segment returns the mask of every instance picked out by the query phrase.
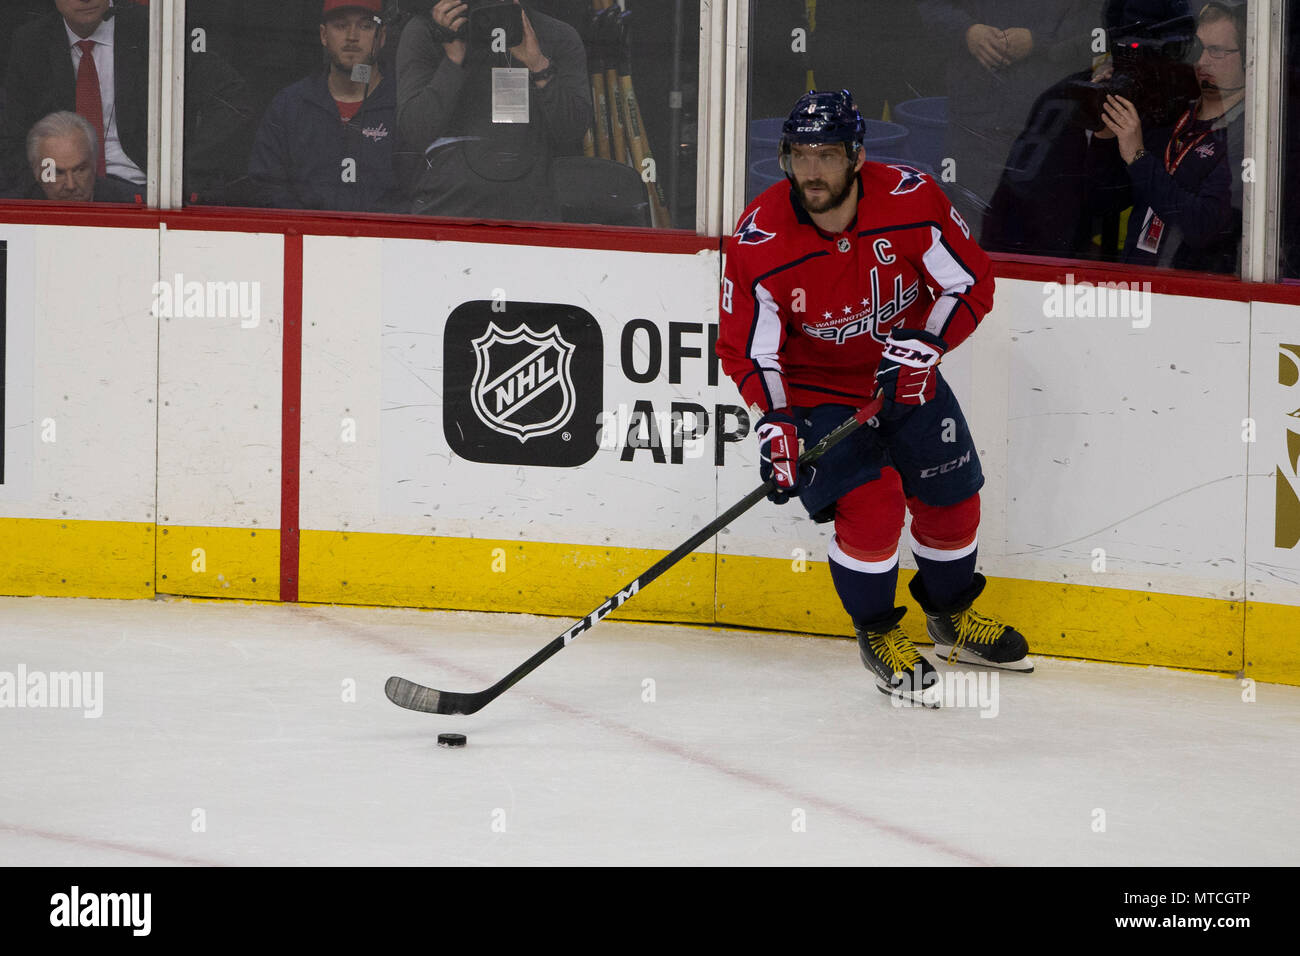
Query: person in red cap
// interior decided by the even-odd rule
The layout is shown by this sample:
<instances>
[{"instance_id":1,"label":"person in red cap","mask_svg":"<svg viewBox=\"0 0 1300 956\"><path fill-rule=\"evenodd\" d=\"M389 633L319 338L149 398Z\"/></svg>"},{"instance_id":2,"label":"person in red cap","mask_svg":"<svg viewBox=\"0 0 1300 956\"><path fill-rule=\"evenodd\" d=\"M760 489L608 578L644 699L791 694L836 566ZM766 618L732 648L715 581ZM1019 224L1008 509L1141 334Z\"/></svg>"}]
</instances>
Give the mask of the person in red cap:
<instances>
[{"instance_id":1,"label":"person in red cap","mask_svg":"<svg viewBox=\"0 0 1300 956\"><path fill-rule=\"evenodd\" d=\"M393 172L393 148L396 137L395 83L383 74L378 60L386 39L381 0L323 0L319 35L327 67L279 92L263 117L250 158L249 173L266 205L281 208L385 212L405 211L406 203Z\"/></svg>"}]
</instances>

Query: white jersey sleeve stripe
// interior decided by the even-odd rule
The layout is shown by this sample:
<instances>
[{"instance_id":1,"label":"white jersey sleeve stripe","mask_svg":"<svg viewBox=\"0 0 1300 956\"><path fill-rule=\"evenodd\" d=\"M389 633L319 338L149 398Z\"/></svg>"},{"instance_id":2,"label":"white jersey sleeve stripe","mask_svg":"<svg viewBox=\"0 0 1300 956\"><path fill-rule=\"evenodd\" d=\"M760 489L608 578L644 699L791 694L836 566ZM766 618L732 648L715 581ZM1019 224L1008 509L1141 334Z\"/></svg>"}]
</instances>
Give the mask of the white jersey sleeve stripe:
<instances>
[{"instance_id":1,"label":"white jersey sleeve stripe","mask_svg":"<svg viewBox=\"0 0 1300 956\"><path fill-rule=\"evenodd\" d=\"M782 321L777 303L771 293L759 283L754 290L757 310L753 332L750 338L750 357L762 371L764 389L769 398L772 408L786 407L789 403L785 390L780 359Z\"/></svg>"},{"instance_id":2,"label":"white jersey sleeve stripe","mask_svg":"<svg viewBox=\"0 0 1300 956\"><path fill-rule=\"evenodd\" d=\"M925 331L942 338L951 316L958 304L957 298L950 295L941 295L934 303L926 321Z\"/></svg>"},{"instance_id":3,"label":"white jersey sleeve stripe","mask_svg":"<svg viewBox=\"0 0 1300 956\"><path fill-rule=\"evenodd\" d=\"M931 226L932 243L923 256L923 262L931 279L942 289L942 293L935 303L926 322L925 331L941 337L958 302L955 296L968 292L975 283L975 277L957 258L943 240L942 231L937 227Z\"/></svg>"}]
</instances>

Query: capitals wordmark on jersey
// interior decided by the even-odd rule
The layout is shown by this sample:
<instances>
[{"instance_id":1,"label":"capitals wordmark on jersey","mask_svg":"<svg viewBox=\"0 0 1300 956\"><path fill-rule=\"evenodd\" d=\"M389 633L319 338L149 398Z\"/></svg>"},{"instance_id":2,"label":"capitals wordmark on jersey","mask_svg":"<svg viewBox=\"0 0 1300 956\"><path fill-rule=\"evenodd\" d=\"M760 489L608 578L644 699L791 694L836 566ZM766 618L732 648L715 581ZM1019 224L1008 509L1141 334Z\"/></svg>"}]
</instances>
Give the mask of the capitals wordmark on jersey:
<instances>
[{"instance_id":1,"label":"capitals wordmark on jersey","mask_svg":"<svg viewBox=\"0 0 1300 956\"><path fill-rule=\"evenodd\" d=\"M969 228L931 178L912 167L866 163L859 174L860 195L855 219L844 233L832 236L818 229L786 182L767 189L745 210L736 233L727 241L718 348L724 371L735 380L747 404L765 409L833 403L862 404L872 395L874 374L885 340L894 328L922 329L941 337L950 351L968 337L992 305L994 282L988 257L971 237ZM768 237L754 242L755 229Z\"/></svg>"}]
</instances>

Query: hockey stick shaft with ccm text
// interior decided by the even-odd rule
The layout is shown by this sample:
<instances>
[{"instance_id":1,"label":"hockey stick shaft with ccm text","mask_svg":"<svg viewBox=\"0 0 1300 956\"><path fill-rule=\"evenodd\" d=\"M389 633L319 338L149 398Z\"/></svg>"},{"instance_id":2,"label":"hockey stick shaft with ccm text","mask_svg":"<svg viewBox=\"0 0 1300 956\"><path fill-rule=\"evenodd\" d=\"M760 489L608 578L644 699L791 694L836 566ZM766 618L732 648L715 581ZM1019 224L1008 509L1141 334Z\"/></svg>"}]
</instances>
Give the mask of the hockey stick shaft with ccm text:
<instances>
[{"instance_id":1,"label":"hockey stick shaft with ccm text","mask_svg":"<svg viewBox=\"0 0 1300 956\"><path fill-rule=\"evenodd\" d=\"M644 572L624 588L604 601L601 605L577 622L492 686L479 692L461 693L436 690L396 676L389 677L385 685L385 693L392 702L408 710L449 715L470 715L480 710L582 634L591 628L684 558L767 496L776 485L770 480L755 489ZM801 455L798 462L802 466L811 464L850 434L871 420L880 410L883 400L877 396Z\"/></svg>"}]
</instances>

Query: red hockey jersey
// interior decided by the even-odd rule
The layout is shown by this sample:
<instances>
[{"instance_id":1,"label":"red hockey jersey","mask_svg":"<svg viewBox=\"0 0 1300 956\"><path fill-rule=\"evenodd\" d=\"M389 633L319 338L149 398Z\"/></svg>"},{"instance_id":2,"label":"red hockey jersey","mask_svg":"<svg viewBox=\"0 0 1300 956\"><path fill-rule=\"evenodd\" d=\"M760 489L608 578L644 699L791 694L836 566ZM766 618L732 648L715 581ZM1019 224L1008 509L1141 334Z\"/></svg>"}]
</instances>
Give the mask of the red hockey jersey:
<instances>
[{"instance_id":1,"label":"red hockey jersey","mask_svg":"<svg viewBox=\"0 0 1300 956\"><path fill-rule=\"evenodd\" d=\"M859 174L861 194L855 220L841 235L826 234L814 224L787 183L774 184L747 207L735 232L726 242L717 349L724 370L736 383L746 404L762 409L835 403L862 405L874 394L873 378L887 335L896 327L923 329L939 336L951 350L968 337L991 307L994 287L990 261L940 188L928 176L908 166L865 163Z\"/></svg>"}]
</instances>

